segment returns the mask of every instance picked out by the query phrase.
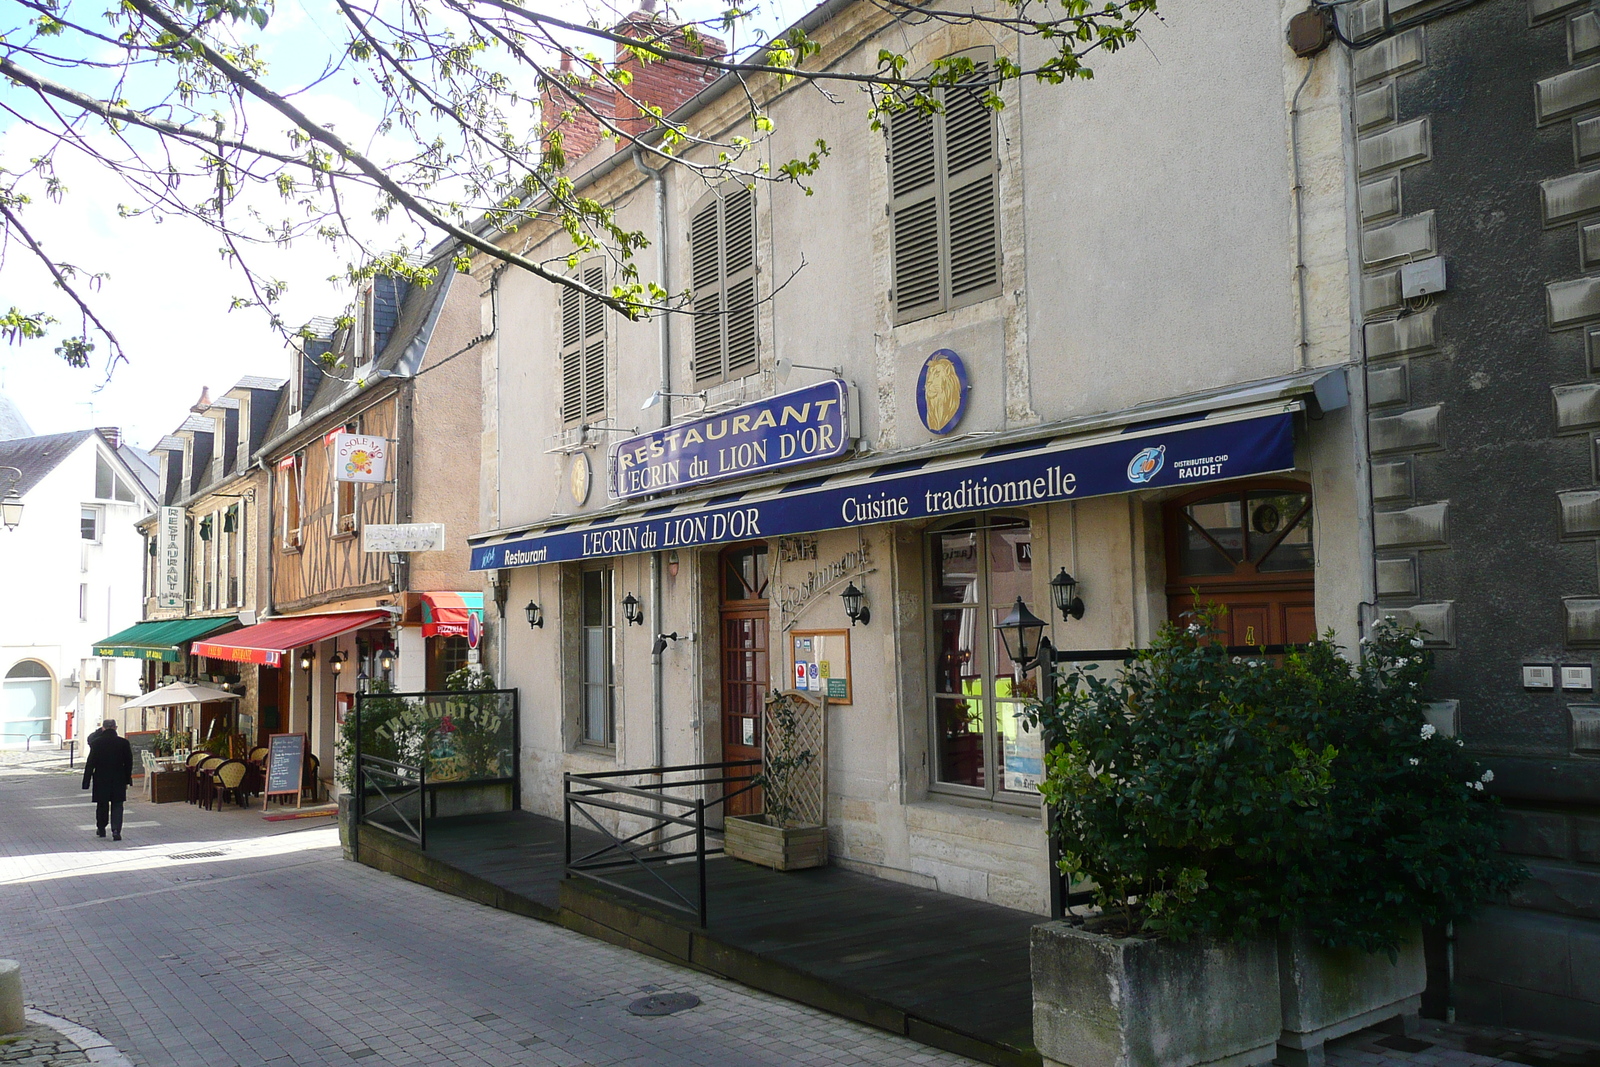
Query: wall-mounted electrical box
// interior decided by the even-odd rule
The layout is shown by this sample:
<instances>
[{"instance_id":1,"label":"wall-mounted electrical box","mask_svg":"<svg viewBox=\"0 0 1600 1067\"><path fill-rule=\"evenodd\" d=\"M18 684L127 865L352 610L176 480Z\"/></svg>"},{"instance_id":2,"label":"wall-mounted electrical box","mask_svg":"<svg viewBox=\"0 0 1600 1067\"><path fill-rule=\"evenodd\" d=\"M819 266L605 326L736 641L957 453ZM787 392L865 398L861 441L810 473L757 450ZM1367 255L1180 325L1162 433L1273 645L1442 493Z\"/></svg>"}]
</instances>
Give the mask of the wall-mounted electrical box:
<instances>
[{"instance_id":1,"label":"wall-mounted electrical box","mask_svg":"<svg viewBox=\"0 0 1600 1067\"><path fill-rule=\"evenodd\" d=\"M1549 664L1522 664L1523 685L1524 689L1545 690L1554 690L1554 666Z\"/></svg>"},{"instance_id":2,"label":"wall-mounted electrical box","mask_svg":"<svg viewBox=\"0 0 1600 1067\"><path fill-rule=\"evenodd\" d=\"M1589 691L1593 690L1593 668L1589 665L1562 665L1561 670L1561 686L1563 690Z\"/></svg>"},{"instance_id":3,"label":"wall-mounted electrical box","mask_svg":"<svg viewBox=\"0 0 1600 1067\"><path fill-rule=\"evenodd\" d=\"M1445 260L1440 255L1403 264L1400 271L1402 298L1409 300L1444 292L1447 287Z\"/></svg>"}]
</instances>

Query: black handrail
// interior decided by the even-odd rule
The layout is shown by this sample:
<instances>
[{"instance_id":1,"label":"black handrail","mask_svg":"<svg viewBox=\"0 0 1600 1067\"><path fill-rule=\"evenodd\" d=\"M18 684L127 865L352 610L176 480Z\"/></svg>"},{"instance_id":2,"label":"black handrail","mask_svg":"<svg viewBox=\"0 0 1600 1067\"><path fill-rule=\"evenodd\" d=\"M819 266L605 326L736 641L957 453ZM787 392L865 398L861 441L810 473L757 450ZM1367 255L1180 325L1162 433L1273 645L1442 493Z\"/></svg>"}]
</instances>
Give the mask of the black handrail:
<instances>
[{"instance_id":1,"label":"black handrail","mask_svg":"<svg viewBox=\"0 0 1600 1067\"><path fill-rule=\"evenodd\" d=\"M416 844L421 849L426 849L426 768L424 763L407 764L363 753L357 757L357 788L355 822L360 825L369 825ZM408 833L381 822L373 821L372 816L391 808ZM398 805L413 795L417 801L416 822L412 822ZM369 785L385 801L372 812L367 811L366 798ZM385 788L381 778L386 778L396 791L392 796Z\"/></svg>"},{"instance_id":2,"label":"black handrail","mask_svg":"<svg viewBox=\"0 0 1600 1067\"><path fill-rule=\"evenodd\" d=\"M758 787L755 776L730 773L736 769L759 768L762 761L755 759L606 772L563 774L564 851L566 874L694 916L702 929L707 925L706 856L723 851L720 846L707 846L706 812ZM652 869L659 864L684 864L692 860L697 868L693 899ZM573 853L574 813L605 839L605 844L575 859ZM600 811L643 820L643 828L631 833L614 831L596 816ZM607 872L640 870L661 887L655 892L622 881ZM667 789L690 789L703 793L707 786L725 786L743 782L740 788L720 791L718 796L708 801L702 794L691 798L670 795ZM693 852L672 852L667 846L693 838ZM643 783L623 784L617 778L654 778ZM667 781L669 775L694 775L686 780Z\"/></svg>"}]
</instances>

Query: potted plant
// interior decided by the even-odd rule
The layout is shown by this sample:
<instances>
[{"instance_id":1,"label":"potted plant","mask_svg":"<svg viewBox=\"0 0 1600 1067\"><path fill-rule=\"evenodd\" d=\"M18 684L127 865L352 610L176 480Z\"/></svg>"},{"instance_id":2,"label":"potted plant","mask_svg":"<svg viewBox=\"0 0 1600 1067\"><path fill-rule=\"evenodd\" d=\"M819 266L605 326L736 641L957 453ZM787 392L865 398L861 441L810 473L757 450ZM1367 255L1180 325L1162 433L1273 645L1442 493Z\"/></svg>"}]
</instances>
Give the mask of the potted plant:
<instances>
[{"instance_id":1,"label":"potted plant","mask_svg":"<svg viewBox=\"0 0 1600 1067\"><path fill-rule=\"evenodd\" d=\"M727 816L724 826L726 855L783 871L821 866L828 862L827 830L820 817L823 802L818 754L804 745L799 714L815 707L800 693L771 693L766 702L766 728L762 773L754 779L763 791L764 813L752 816Z\"/></svg>"},{"instance_id":2,"label":"potted plant","mask_svg":"<svg viewBox=\"0 0 1600 1067\"><path fill-rule=\"evenodd\" d=\"M1497 856L1493 809L1482 797L1487 775L1424 721L1421 692L1426 670L1418 634L1384 623L1352 665L1328 639L1280 660L1226 652L1211 609L1183 628L1170 627L1114 680L1074 671L1052 700L1031 712L1051 743L1042 790L1063 848L1062 870L1093 884L1099 914L1081 930L1059 923L1036 928L1033 941L1036 1045L1048 1061L1091 1067L1138 1063L1185 1067L1227 1056L1244 1065L1273 1059L1314 1060L1327 1037L1413 1010L1422 985L1417 923L1447 921L1515 882L1519 869Z\"/></svg>"}]
</instances>

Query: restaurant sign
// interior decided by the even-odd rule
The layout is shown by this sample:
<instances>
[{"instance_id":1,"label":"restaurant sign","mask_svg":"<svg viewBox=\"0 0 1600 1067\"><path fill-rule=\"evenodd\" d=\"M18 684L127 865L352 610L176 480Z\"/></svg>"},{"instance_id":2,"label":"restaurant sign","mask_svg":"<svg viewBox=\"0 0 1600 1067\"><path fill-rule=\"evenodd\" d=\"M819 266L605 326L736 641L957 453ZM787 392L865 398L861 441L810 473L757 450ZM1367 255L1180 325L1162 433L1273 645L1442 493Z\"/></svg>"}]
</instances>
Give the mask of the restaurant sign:
<instances>
[{"instance_id":1,"label":"restaurant sign","mask_svg":"<svg viewBox=\"0 0 1600 1067\"><path fill-rule=\"evenodd\" d=\"M838 378L622 440L612 446L608 457L610 498L627 499L835 457L847 451L851 444L846 383Z\"/></svg>"},{"instance_id":2,"label":"restaurant sign","mask_svg":"<svg viewBox=\"0 0 1600 1067\"><path fill-rule=\"evenodd\" d=\"M578 560L912 520L930 519L1005 507L1031 507L1057 501L1200 483L1294 468L1293 414L1280 411L1127 432L999 446L981 455L935 463L913 461L890 464L869 472L803 481L769 495L753 493L746 499L724 499L713 506L665 508L630 521L613 517L582 525L575 523L473 548L472 569L484 570Z\"/></svg>"},{"instance_id":3,"label":"restaurant sign","mask_svg":"<svg viewBox=\"0 0 1600 1067\"><path fill-rule=\"evenodd\" d=\"M159 607L165 609L183 609L185 605L185 509L181 507L161 507L157 532L157 566L155 595Z\"/></svg>"}]
</instances>

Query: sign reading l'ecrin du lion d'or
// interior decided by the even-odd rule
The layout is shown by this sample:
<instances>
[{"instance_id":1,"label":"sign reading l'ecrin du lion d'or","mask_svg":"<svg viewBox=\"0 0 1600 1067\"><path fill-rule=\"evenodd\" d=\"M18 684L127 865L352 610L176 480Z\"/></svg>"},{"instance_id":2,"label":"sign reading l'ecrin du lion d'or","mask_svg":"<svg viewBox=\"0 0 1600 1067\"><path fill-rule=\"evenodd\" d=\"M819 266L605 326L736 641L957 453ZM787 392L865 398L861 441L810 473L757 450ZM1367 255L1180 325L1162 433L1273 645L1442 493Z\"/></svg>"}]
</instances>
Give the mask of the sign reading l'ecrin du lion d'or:
<instances>
[{"instance_id":1,"label":"sign reading l'ecrin du lion d'or","mask_svg":"<svg viewBox=\"0 0 1600 1067\"><path fill-rule=\"evenodd\" d=\"M624 499L841 456L851 446L847 386L842 380L834 379L715 414L625 439L611 446L609 461L609 494L612 499Z\"/></svg>"}]
</instances>

